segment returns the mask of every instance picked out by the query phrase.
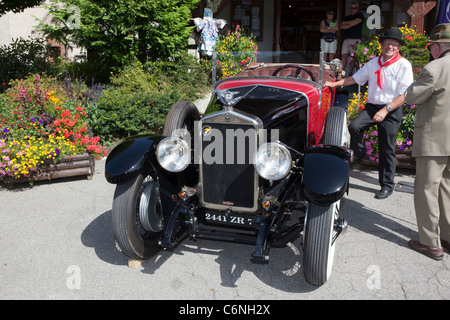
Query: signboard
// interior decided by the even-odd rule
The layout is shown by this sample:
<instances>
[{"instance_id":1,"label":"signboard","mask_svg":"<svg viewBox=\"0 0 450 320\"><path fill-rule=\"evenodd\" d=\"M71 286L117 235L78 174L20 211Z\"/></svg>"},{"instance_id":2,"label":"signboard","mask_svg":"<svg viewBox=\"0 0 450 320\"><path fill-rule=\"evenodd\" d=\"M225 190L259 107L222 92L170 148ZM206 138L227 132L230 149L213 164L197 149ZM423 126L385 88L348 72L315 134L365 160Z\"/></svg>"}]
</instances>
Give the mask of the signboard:
<instances>
[{"instance_id":1,"label":"signboard","mask_svg":"<svg viewBox=\"0 0 450 320\"><path fill-rule=\"evenodd\" d=\"M450 0L441 0L440 5L439 15L438 20L438 24L443 23L450 23Z\"/></svg>"}]
</instances>

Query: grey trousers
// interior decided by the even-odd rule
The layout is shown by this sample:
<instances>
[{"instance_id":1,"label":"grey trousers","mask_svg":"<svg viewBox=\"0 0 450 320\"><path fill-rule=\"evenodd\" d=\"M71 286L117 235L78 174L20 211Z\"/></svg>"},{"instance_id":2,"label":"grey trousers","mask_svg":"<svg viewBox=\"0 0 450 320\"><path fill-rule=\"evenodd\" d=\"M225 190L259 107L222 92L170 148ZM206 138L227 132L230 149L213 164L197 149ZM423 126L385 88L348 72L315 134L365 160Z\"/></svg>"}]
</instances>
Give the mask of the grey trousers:
<instances>
[{"instance_id":1,"label":"grey trousers","mask_svg":"<svg viewBox=\"0 0 450 320\"><path fill-rule=\"evenodd\" d=\"M441 245L440 239L450 242L450 156L437 156L435 157L416 157L416 175L414 189L414 202L419 234L419 242L425 246L440 247Z\"/></svg>"}]
</instances>

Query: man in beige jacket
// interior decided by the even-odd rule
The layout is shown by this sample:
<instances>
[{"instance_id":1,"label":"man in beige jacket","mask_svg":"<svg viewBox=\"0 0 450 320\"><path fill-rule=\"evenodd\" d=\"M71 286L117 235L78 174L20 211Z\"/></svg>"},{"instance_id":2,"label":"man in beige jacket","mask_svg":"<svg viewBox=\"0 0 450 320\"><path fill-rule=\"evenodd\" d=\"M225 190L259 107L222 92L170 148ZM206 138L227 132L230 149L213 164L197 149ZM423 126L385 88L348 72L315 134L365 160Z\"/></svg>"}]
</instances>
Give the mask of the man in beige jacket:
<instances>
[{"instance_id":1,"label":"man in beige jacket","mask_svg":"<svg viewBox=\"0 0 450 320\"><path fill-rule=\"evenodd\" d=\"M434 59L422 69L418 78L407 90L405 94L407 104L416 105L417 109L412 156L416 158L416 173L414 193L414 201L419 234L419 241L411 240L407 243L412 249L436 260L443 260L443 247L450 252L450 100L450 23L435 26L430 35L430 52Z\"/></svg>"}]
</instances>

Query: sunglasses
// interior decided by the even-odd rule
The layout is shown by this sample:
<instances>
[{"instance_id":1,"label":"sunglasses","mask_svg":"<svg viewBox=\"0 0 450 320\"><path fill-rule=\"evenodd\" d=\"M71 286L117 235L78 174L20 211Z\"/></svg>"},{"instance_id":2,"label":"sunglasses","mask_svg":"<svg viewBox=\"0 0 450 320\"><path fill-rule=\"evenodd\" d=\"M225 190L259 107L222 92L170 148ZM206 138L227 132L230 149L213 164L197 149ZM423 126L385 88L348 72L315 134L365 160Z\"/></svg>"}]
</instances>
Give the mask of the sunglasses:
<instances>
[{"instance_id":1,"label":"sunglasses","mask_svg":"<svg viewBox=\"0 0 450 320\"><path fill-rule=\"evenodd\" d=\"M395 47L399 47L400 45L399 43L387 42L383 42L383 45L387 47L390 46Z\"/></svg>"}]
</instances>

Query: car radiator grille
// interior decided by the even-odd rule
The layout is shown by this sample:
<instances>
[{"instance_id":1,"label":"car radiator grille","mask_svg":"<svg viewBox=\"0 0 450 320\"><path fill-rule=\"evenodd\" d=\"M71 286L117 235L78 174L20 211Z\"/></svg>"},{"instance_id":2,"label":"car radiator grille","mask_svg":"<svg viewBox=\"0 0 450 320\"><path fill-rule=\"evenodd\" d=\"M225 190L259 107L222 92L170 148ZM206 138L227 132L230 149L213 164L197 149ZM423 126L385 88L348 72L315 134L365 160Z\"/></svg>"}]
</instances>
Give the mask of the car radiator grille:
<instances>
[{"instance_id":1,"label":"car radiator grille","mask_svg":"<svg viewBox=\"0 0 450 320\"><path fill-rule=\"evenodd\" d=\"M201 172L202 202L205 207L217 209L226 209L230 208L236 211L252 211L256 204L256 190L257 186L255 181L256 173L253 164L253 156L257 148L257 131L252 124L229 124L231 123L202 122L202 155ZM212 131L207 133L213 136L205 139L205 131Z\"/></svg>"}]
</instances>

